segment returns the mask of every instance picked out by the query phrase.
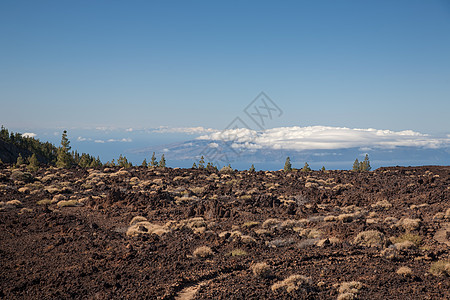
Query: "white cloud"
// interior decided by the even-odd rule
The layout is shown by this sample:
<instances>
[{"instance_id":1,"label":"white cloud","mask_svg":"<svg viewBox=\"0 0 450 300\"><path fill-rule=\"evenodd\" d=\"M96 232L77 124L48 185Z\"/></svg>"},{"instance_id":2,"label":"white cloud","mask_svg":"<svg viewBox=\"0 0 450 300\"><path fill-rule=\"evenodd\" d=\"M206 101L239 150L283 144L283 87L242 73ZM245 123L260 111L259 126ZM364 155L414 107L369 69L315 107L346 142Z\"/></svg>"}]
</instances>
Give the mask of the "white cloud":
<instances>
[{"instance_id":1,"label":"white cloud","mask_svg":"<svg viewBox=\"0 0 450 300\"><path fill-rule=\"evenodd\" d=\"M200 134L217 132L217 130L216 129L208 128L200 127L202 126L196 127L176 127L172 128L167 126L161 126L153 130L153 132L158 133L177 133L196 134Z\"/></svg>"},{"instance_id":2,"label":"white cloud","mask_svg":"<svg viewBox=\"0 0 450 300\"><path fill-rule=\"evenodd\" d=\"M126 132L132 132L133 130L133 128L130 128L126 129Z\"/></svg>"},{"instance_id":3,"label":"white cloud","mask_svg":"<svg viewBox=\"0 0 450 300\"><path fill-rule=\"evenodd\" d=\"M128 138L123 138L121 139L109 139L105 141L106 140L101 140L99 139L93 141L96 143L105 143L109 142L107 143L116 142L132 142L132 139Z\"/></svg>"},{"instance_id":4,"label":"white cloud","mask_svg":"<svg viewBox=\"0 0 450 300\"><path fill-rule=\"evenodd\" d=\"M208 144L209 147L214 148L218 148L219 146L219 144L213 142L213 143Z\"/></svg>"},{"instance_id":5,"label":"white cloud","mask_svg":"<svg viewBox=\"0 0 450 300\"><path fill-rule=\"evenodd\" d=\"M86 141L91 141L92 139L91 138L87 138L79 136L77 139L77 141L83 142Z\"/></svg>"},{"instance_id":6,"label":"white cloud","mask_svg":"<svg viewBox=\"0 0 450 300\"><path fill-rule=\"evenodd\" d=\"M408 130L395 132L390 130L379 130L371 128L367 129L356 129L341 127L317 126L299 127L295 126L293 127L283 127L256 131L244 128L227 130L220 132L216 132L198 137L197 139L204 140L233 142L232 147L254 149L265 148L295 150L326 149L337 149L359 147L363 149L370 149L371 147L388 148L394 148L400 146L413 146L431 148L437 148L450 145L450 138L433 138L428 135Z\"/></svg>"},{"instance_id":7,"label":"white cloud","mask_svg":"<svg viewBox=\"0 0 450 300\"><path fill-rule=\"evenodd\" d=\"M27 132L22 134L23 137L32 138L36 137L36 134L35 133L31 133Z\"/></svg>"}]
</instances>

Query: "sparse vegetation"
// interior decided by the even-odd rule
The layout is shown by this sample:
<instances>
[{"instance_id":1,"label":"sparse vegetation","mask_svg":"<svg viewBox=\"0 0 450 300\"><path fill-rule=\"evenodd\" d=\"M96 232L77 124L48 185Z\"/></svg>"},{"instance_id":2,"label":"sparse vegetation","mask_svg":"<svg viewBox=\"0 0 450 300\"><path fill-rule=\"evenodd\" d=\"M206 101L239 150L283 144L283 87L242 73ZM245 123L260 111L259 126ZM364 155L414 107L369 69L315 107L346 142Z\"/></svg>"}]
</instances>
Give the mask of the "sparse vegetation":
<instances>
[{"instance_id":1,"label":"sparse vegetation","mask_svg":"<svg viewBox=\"0 0 450 300\"><path fill-rule=\"evenodd\" d=\"M308 172L312 171L311 168L310 168L308 163L306 161L305 164L301 170L303 172Z\"/></svg>"},{"instance_id":2,"label":"sparse vegetation","mask_svg":"<svg viewBox=\"0 0 450 300\"><path fill-rule=\"evenodd\" d=\"M207 246L203 246L196 248L193 253L194 256L198 258L206 258L211 256L214 254L211 248Z\"/></svg>"},{"instance_id":3,"label":"sparse vegetation","mask_svg":"<svg viewBox=\"0 0 450 300\"><path fill-rule=\"evenodd\" d=\"M254 276L260 278L266 278L270 276L271 274L271 268L267 263L263 262L259 263L256 263L251 266L251 270L252 270Z\"/></svg>"},{"instance_id":4,"label":"sparse vegetation","mask_svg":"<svg viewBox=\"0 0 450 300\"><path fill-rule=\"evenodd\" d=\"M429 270L430 273L436 276L450 276L450 260L440 260L433 263L432 264Z\"/></svg>"},{"instance_id":5,"label":"sparse vegetation","mask_svg":"<svg viewBox=\"0 0 450 300\"><path fill-rule=\"evenodd\" d=\"M385 239L384 234L378 231L374 230L367 230L369 231L365 231L361 232L355 237L354 242L356 245L370 247L382 247L385 241Z\"/></svg>"},{"instance_id":6,"label":"sparse vegetation","mask_svg":"<svg viewBox=\"0 0 450 300\"><path fill-rule=\"evenodd\" d=\"M274 291L285 288L288 293L290 293L297 290L302 288L306 288L312 285L312 281L311 278L303 275L292 275L282 281L274 283L271 288L273 292Z\"/></svg>"},{"instance_id":7,"label":"sparse vegetation","mask_svg":"<svg viewBox=\"0 0 450 300\"><path fill-rule=\"evenodd\" d=\"M235 257L244 256L248 255L247 251L246 251L242 249L234 249L228 253L227 256Z\"/></svg>"},{"instance_id":8,"label":"sparse vegetation","mask_svg":"<svg viewBox=\"0 0 450 300\"><path fill-rule=\"evenodd\" d=\"M411 268L403 266L399 268L396 272L398 275L405 276L405 277L410 276L412 275L412 271Z\"/></svg>"}]
</instances>

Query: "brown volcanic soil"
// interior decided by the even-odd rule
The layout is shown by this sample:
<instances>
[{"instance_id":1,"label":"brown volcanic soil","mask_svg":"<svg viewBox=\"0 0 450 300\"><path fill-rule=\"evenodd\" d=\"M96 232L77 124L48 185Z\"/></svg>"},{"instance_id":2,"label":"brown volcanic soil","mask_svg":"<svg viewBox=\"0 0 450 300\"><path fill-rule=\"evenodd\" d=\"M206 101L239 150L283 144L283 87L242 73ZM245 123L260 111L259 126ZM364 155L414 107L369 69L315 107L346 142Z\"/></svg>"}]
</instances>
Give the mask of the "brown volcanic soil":
<instances>
[{"instance_id":1,"label":"brown volcanic soil","mask_svg":"<svg viewBox=\"0 0 450 300\"><path fill-rule=\"evenodd\" d=\"M150 169L138 167L125 170L114 169L82 170L40 169L30 180L7 168L0 169L0 299L59 299L72 298L95 299L136 298L161 299L337 299L341 282L357 281L361 284L340 299L450 299L449 264L441 276L433 275L430 268L434 262L449 261L450 209L450 167L382 168L372 172L333 171L304 173L260 172L211 173L205 170L177 169ZM372 247L355 243L355 237L362 231L375 230L381 233ZM294 274L310 277L302 283L272 290L272 285ZM267 263L271 274L261 277L254 276L251 266L261 262ZM203 258L192 254L199 246L209 246L213 253ZM142 216L149 220L128 229L134 216ZM395 272L403 266L411 268L411 275L400 275ZM398 244L400 236L417 244ZM136 235L126 235L134 230Z\"/></svg>"}]
</instances>

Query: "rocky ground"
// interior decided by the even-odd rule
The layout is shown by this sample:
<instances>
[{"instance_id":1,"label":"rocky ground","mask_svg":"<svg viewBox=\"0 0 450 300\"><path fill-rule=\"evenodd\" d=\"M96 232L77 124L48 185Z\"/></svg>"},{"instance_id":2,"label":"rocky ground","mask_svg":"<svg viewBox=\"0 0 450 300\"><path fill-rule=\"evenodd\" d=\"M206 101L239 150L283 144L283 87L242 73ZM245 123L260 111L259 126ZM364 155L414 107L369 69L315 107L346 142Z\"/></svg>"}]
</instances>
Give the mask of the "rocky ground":
<instances>
[{"instance_id":1,"label":"rocky ground","mask_svg":"<svg viewBox=\"0 0 450 300\"><path fill-rule=\"evenodd\" d=\"M182 169L157 169L138 167L126 169L110 168L95 170L42 168L35 173L4 167L0 170L0 299L64 299L68 298L99 299L133 298L168 299L450 299L450 167L383 168L370 172L357 173L349 171L301 172L246 172L214 173L204 170Z\"/></svg>"}]
</instances>

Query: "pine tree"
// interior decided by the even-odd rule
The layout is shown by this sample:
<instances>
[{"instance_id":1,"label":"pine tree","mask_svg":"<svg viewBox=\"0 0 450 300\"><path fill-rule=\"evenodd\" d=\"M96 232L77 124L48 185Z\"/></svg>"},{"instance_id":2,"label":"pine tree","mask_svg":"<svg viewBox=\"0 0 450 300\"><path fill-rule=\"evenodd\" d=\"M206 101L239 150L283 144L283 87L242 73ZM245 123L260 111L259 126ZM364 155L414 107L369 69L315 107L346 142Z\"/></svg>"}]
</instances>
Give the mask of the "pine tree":
<instances>
[{"instance_id":1,"label":"pine tree","mask_svg":"<svg viewBox=\"0 0 450 300\"><path fill-rule=\"evenodd\" d=\"M143 167L147 167L148 165L148 164L145 158L144 159L141 165Z\"/></svg>"},{"instance_id":2,"label":"pine tree","mask_svg":"<svg viewBox=\"0 0 450 300\"><path fill-rule=\"evenodd\" d=\"M352 170L356 172L360 171L360 164L357 158L356 158L353 164L353 166Z\"/></svg>"},{"instance_id":3,"label":"pine tree","mask_svg":"<svg viewBox=\"0 0 450 300\"><path fill-rule=\"evenodd\" d=\"M20 152L16 162L16 166L19 167L24 164L24 160L21 154Z\"/></svg>"},{"instance_id":4,"label":"pine tree","mask_svg":"<svg viewBox=\"0 0 450 300\"><path fill-rule=\"evenodd\" d=\"M159 167L164 168L166 167L166 162L164 154L162 154L159 164Z\"/></svg>"},{"instance_id":5,"label":"pine tree","mask_svg":"<svg viewBox=\"0 0 450 300\"><path fill-rule=\"evenodd\" d=\"M155 152L153 152L151 159L150 165L153 167L159 166L158 165L158 161L156 159Z\"/></svg>"},{"instance_id":6,"label":"pine tree","mask_svg":"<svg viewBox=\"0 0 450 300\"><path fill-rule=\"evenodd\" d=\"M83 153L80 158L79 161L78 165L82 168L86 168L90 167L91 163L91 161L88 155L84 153Z\"/></svg>"},{"instance_id":7,"label":"pine tree","mask_svg":"<svg viewBox=\"0 0 450 300\"><path fill-rule=\"evenodd\" d=\"M201 158L198 163L198 167L199 169L203 169L205 168L205 164L204 157L202 154Z\"/></svg>"},{"instance_id":8,"label":"pine tree","mask_svg":"<svg viewBox=\"0 0 450 300\"><path fill-rule=\"evenodd\" d=\"M370 163L369 159L368 154L366 154L363 162L361 162L361 171L370 171L371 169Z\"/></svg>"},{"instance_id":9,"label":"pine tree","mask_svg":"<svg viewBox=\"0 0 450 300\"><path fill-rule=\"evenodd\" d=\"M301 171L304 172L310 172L311 170L311 169L306 161L305 164Z\"/></svg>"},{"instance_id":10,"label":"pine tree","mask_svg":"<svg viewBox=\"0 0 450 300\"><path fill-rule=\"evenodd\" d=\"M326 170L324 166L322 166L321 171L324 172Z\"/></svg>"},{"instance_id":11,"label":"pine tree","mask_svg":"<svg viewBox=\"0 0 450 300\"><path fill-rule=\"evenodd\" d=\"M255 172L255 169L254 164L252 164L249 170L249 172Z\"/></svg>"},{"instance_id":12,"label":"pine tree","mask_svg":"<svg viewBox=\"0 0 450 300\"><path fill-rule=\"evenodd\" d=\"M58 152L56 166L59 168L67 168L71 167L72 163L72 158L69 152L71 148L70 146L70 142L67 137L67 132L68 131L64 130L62 136L61 142L61 146L58 148Z\"/></svg>"},{"instance_id":13,"label":"pine tree","mask_svg":"<svg viewBox=\"0 0 450 300\"><path fill-rule=\"evenodd\" d=\"M29 163L27 167L28 170L31 171L35 172L36 171L39 169L39 161L37 159L36 155L33 153L31 157L28 159Z\"/></svg>"},{"instance_id":14,"label":"pine tree","mask_svg":"<svg viewBox=\"0 0 450 300\"><path fill-rule=\"evenodd\" d=\"M127 168L132 167L132 163L127 160L126 156L122 156L122 155L121 153L117 162L118 166L121 167Z\"/></svg>"},{"instance_id":15,"label":"pine tree","mask_svg":"<svg viewBox=\"0 0 450 300\"><path fill-rule=\"evenodd\" d=\"M194 162L192 166L192 169L196 169L197 167L196 163Z\"/></svg>"},{"instance_id":16,"label":"pine tree","mask_svg":"<svg viewBox=\"0 0 450 300\"><path fill-rule=\"evenodd\" d=\"M285 163L284 168L284 172L291 172L292 170L292 166L290 161L290 157L287 157Z\"/></svg>"}]
</instances>

